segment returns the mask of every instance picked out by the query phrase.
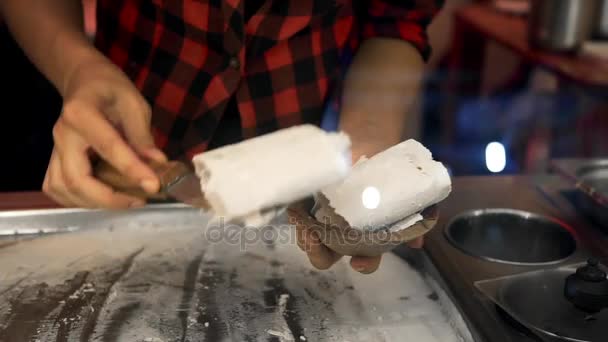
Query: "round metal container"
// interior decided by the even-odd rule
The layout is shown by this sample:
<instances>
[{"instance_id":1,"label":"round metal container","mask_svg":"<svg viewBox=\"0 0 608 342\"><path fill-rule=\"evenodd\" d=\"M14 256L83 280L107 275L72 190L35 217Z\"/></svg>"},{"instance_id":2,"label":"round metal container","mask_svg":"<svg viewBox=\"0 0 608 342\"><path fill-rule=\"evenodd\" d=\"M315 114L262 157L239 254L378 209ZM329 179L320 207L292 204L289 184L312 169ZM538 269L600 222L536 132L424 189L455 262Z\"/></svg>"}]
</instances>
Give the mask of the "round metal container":
<instances>
[{"instance_id":1,"label":"round metal container","mask_svg":"<svg viewBox=\"0 0 608 342\"><path fill-rule=\"evenodd\" d=\"M573 254L576 249L576 241L570 232L559 222L550 218L528 212L510 209L482 209L464 213L456 217L449 223L444 232L446 237L450 243L467 254L493 262L523 265L534 265L558 263Z\"/></svg>"},{"instance_id":2,"label":"round metal container","mask_svg":"<svg viewBox=\"0 0 608 342\"><path fill-rule=\"evenodd\" d=\"M574 199L576 205L596 223L605 230L608 229L608 212L606 204L606 199L608 199L608 165L604 163L599 165L594 165L582 168L576 173L579 180L578 186L586 188L581 191L577 191Z\"/></svg>"},{"instance_id":3,"label":"round metal container","mask_svg":"<svg viewBox=\"0 0 608 342\"><path fill-rule=\"evenodd\" d=\"M597 19L594 32L594 36L598 38L604 39L608 39L608 0L597 0L598 2Z\"/></svg>"},{"instance_id":4,"label":"round metal container","mask_svg":"<svg viewBox=\"0 0 608 342\"><path fill-rule=\"evenodd\" d=\"M577 51L585 41L590 38L594 27L595 20L596 2L591 0L532 0L529 23L529 41L533 46L547 50L554 51Z\"/></svg>"},{"instance_id":5,"label":"round metal container","mask_svg":"<svg viewBox=\"0 0 608 342\"><path fill-rule=\"evenodd\" d=\"M577 175L580 179L582 181L594 188L597 193L602 196L608 197L608 163L598 165L593 165L588 167L584 167L580 169L577 173Z\"/></svg>"}]
</instances>

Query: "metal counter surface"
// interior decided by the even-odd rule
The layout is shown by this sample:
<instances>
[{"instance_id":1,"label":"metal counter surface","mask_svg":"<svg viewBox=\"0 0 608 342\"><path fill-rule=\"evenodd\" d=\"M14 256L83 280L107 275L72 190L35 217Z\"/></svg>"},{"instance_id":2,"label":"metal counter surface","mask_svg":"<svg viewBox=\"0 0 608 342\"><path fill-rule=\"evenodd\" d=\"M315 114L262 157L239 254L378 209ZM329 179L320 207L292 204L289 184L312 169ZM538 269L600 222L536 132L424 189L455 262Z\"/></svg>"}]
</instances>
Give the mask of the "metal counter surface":
<instances>
[{"instance_id":1,"label":"metal counter surface","mask_svg":"<svg viewBox=\"0 0 608 342\"><path fill-rule=\"evenodd\" d=\"M437 269L455 303L465 314L465 318L473 333L475 340L493 342L513 342L538 341L519 332L500 315L493 302L475 287L474 282L543 269L548 269L577 264L586 260L587 256L593 255L605 264L608 264L608 234L597 227L571 204L563 195L563 190L571 190L572 186L556 175L539 175L534 177L516 176L463 177L454 179L453 193L440 206L440 218L435 228L426 235L425 249L432 263ZM464 212L484 208L504 208L520 210L554 218L569 226L570 231L577 240L577 250L569 257L553 265L512 265L497 263L467 254L448 242L445 233L446 227L452 218Z\"/></svg>"}]
</instances>

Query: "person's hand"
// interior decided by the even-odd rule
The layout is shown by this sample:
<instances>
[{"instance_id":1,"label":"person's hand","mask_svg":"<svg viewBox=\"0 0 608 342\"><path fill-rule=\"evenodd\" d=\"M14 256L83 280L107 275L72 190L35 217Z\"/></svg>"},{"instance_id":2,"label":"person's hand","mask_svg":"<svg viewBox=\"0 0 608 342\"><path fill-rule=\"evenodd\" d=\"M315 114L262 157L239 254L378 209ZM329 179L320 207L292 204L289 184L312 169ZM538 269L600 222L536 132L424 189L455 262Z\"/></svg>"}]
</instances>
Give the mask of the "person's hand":
<instances>
[{"instance_id":1,"label":"person's hand","mask_svg":"<svg viewBox=\"0 0 608 342\"><path fill-rule=\"evenodd\" d=\"M155 147L150 130L151 111L149 106L129 79L115 66L107 60L101 59L81 64L70 74L61 90L64 100L62 112L53 129L54 147L43 184L43 191L61 205L89 208L108 208L119 209L144 205L143 200L117 192L94 178L92 173L91 158L95 156L105 160L123 174L131 181L150 193L158 192L159 181L154 173L143 160L162 162L167 159L162 152Z\"/></svg>"},{"instance_id":2,"label":"person's hand","mask_svg":"<svg viewBox=\"0 0 608 342\"><path fill-rule=\"evenodd\" d=\"M297 242L300 249L307 253L310 263L316 268L322 270L327 270L343 257L323 244L320 240L318 233L303 224L303 222L297 222L296 226ZM371 274L377 270L381 261L381 256L373 257L353 256L350 260L350 266L356 271L365 274ZM421 237L407 243L412 248L422 248L423 244L423 238Z\"/></svg>"},{"instance_id":3,"label":"person's hand","mask_svg":"<svg viewBox=\"0 0 608 342\"><path fill-rule=\"evenodd\" d=\"M296 226L297 242L300 249L307 253L309 260L314 267L321 270L327 270L343 257L323 244L320 239L318 233L305 224L307 223L298 220L294 220ZM377 270L381 261L381 256L375 257L352 256L350 260L351 267L358 272L365 274L371 274ZM366 155L360 150L375 151L369 154L377 153L383 149L378 147L372 148L366 147L353 150L353 163L356 163L360 157ZM424 237L420 237L407 243L408 247L419 249L423 247L424 241Z\"/></svg>"}]
</instances>

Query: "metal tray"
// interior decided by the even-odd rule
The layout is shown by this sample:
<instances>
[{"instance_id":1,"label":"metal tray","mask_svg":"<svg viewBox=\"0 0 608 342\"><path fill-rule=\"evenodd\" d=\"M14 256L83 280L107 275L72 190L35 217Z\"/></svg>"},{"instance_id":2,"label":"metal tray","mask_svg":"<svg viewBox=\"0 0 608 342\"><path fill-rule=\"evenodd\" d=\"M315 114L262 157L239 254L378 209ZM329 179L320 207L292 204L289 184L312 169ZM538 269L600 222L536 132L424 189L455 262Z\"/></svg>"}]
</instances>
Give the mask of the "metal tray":
<instances>
[{"instance_id":1,"label":"metal tray","mask_svg":"<svg viewBox=\"0 0 608 342\"><path fill-rule=\"evenodd\" d=\"M573 184L577 190L573 199L575 205L581 209L597 223L608 230L608 159L604 158L602 159L559 159L551 161L551 168Z\"/></svg>"},{"instance_id":2,"label":"metal tray","mask_svg":"<svg viewBox=\"0 0 608 342\"><path fill-rule=\"evenodd\" d=\"M433 289L409 264L393 254L386 254L378 272L369 277L352 271L346 257L327 271L314 270L305 254L296 245L293 231L284 216L261 230L237 227L218 239L199 210L181 205L153 205L142 209L123 211L79 210L40 210L0 212L0 229L8 240L15 232L29 239L0 248L0 341L27 340L54 341L203 341L266 341L270 340L311 341L401 341L406 336L415 340L451 342L470 341L451 325L455 318L445 313L444 302L434 300ZM382 291L376 291L378 284L382 284Z\"/></svg>"},{"instance_id":3,"label":"metal tray","mask_svg":"<svg viewBox=\"0 0 608 342\"><path fill-rule=\"evenodd\" d=\"M90 229L108 228L114 225L119 224L126 219L132 220L168 209L173 213L197 213L190 206L175 204L153 204L137 210L123 211L115 211L80 209L44 209L9 211L0 211L0 239L39 236L52 234L67 233ZM197 214L199 219L201 215ZM159 218L155 216L155 220Z\"/></svg>"}]
</instances>

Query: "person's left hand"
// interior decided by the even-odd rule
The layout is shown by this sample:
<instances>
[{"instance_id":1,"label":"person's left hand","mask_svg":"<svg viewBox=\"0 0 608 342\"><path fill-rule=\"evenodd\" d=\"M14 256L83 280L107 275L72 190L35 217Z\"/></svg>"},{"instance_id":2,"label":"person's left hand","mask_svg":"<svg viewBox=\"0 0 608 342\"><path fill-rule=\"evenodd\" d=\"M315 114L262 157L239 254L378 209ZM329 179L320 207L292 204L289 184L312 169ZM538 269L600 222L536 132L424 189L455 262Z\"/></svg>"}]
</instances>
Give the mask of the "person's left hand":
<instances>
[{"instance_id":1,"label":"person's left hand","mask_svg":"<svg viewBox=\"0 0 608 342\"><path fill-rule=\"evenodd\" d=\"M306 252L311 263L316 268L322 270L327 270L344 256L337 253L323 244L319 238L318 233L306 226L304 222L296 221L297 242L300 249ZM371 274L377 270L381 261L381 256L374 257L352 256L350 262L351 267L358 272L365 274ZM408 247L419 249L423 247L424 239L421 237L407 243ZM353 150L353 164L359 160L359 157L365 155L364 153L357 153L357 150Z\"/></svg>"},{"instance_id":2,"label":"person's left hand","mask_svg":"<svg viewBox=\"0 0 608 342\"><path fill-rule=\"evenodd\" d=\"M307 253L309 260L314 267L321 270L327 270L343 257L323 244L319 238L318 233L308 227L302 222L296 222L297 241L298 245L303 251ZM381 261L381 256L374 257L352 256L350 262L351 267L356 271L365 274L371 274L377 270ZM421 237L406 244L413 248L422 248L423 244L423 238Z\"/></svg>"}]
</instances>

